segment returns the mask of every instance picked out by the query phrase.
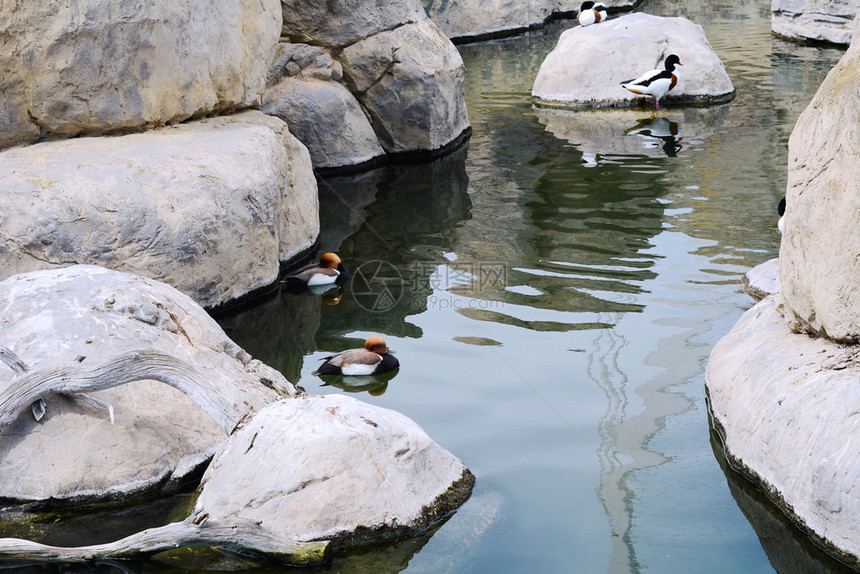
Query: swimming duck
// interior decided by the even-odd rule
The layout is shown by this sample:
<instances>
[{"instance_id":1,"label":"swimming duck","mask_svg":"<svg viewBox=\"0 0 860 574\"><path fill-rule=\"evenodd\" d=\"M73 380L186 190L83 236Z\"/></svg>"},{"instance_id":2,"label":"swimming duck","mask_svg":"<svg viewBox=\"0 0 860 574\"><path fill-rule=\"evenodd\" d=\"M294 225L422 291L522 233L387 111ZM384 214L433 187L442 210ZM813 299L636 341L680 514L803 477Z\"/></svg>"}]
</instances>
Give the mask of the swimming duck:
<instances>
[{"instance_id":1,"label":"swimming duck","mask_svg":"<svg viewBox=\"0 0 860 574\"><path fill-rule=\"evenodd\" d=\"M674 73L676 65L680 66L682 65L678 56L672 53L664 60L664 70L655 69L648 72L635 79L626 81L621 83L622 87L635 94L651 96L654 100L654 105L656 109L660 109L659 100L670 90L677 84L677 75Z\"/></svg>"},{"instance_id":2,"label":"swimming duck","mask_svg":"<svg viewBox=\"0 0 860 574\"><path fill-rule=\"evenodd\" d=\"M780 233L784 232L785 221L786 199L784 196L778 203L778 213L779 217L778 222L778 229Z\"/></svg>"},{"instance_id":3,"label":"swimming duck","mask_svg":"<svg viewBox=\"0 0 860 574\"><path fill-rule=\"evenodd\" d=\"M297 288L302 287L312 287L322 285L328 285L345 282L349 277L349 273L338 256L334 253L323 253L320 257L319 262L307 265L295 271L284 278L282 283L289 287Z\"/></svg>"},{"instance_id":4,"label":"swimming duck","mask_svg":"<svg viewBox=\"0 0 860 574\"><path fill-rule=\"evenodd\" d=\"M364 348L350 349L324 358L322 365L312 375L374 375L388 372L399 368L399 362L393 355L389 353L384 339L378 335L373 335L366 340Z\"/></svg>"},{"instance_id":5,"label":"swimming duck","mask_svg":"<svg viewBox=\"0 0 860 574\"><path fill-rule=\"evenodd\" d=\"M596 4L591 0L582 3L577 18L581 26L586 26L604 21L607 19L607 12L605 6L601 4Z\"/></svg>"}]
</instances>

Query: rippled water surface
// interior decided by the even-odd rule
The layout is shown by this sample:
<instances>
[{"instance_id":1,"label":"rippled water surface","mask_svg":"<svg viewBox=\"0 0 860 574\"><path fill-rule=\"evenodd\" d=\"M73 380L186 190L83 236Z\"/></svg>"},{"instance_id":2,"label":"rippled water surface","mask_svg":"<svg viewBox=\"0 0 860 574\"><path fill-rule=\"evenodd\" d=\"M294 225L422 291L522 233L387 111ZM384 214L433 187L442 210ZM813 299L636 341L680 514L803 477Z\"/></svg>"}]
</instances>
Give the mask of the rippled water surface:
<instances>
[{"instance_id":1,"label":"rippled water surface","mask_svg":"<svg viewBox=\"0 0 860 574\"><path fill-rule=\"evenodd\" d=\"M726 469L720 447L709 431L703 375L710 348L754 302L741 291L740 278L747 269L778 254L775 206L786 186L787 140L796 119L842 50L793 44L770 36L770 3L649 2L642 10L660 15L685 15L701 24L739 92L733 103L715 108L573 113L533 108L528 95L540 64L570 20L524 37L460 46L467 69L466 99L474 132L466 147L433 163L389 167L361 175L321 180L323 250L336 250L355 272L352 283L337 300L285 295L221 322L239 343L311 393L344 393L403 412L421 424L435 440L461 458L478 478L473 498L437 532L395 547L337 562L331 571L350 572L781 572L840 571L841 567L818 551L753 488ZM324 382L310 374L328 352L359 345L368 334L383 333L403 365L391 381Z\"/></svg>"}]
</instances>

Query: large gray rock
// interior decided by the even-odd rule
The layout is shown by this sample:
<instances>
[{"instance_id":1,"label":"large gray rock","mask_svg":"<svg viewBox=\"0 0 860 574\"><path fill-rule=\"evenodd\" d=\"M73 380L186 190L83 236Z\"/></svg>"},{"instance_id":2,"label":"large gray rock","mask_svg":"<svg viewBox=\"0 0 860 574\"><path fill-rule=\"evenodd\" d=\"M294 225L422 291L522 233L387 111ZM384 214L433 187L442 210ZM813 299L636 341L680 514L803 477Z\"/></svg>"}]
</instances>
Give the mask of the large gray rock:
<instances>
[{"instance_id":1,"label":"large gray rock","mask_svg":"<svg viewBox=\"0 0 860 574\"><path fill-rule=\"evenodd\" d=\"M430 20L425 19L418 23L401 26L393 30L384 31L347 47L341 54L346 84L370 114L373 126L383 148L389 153L400 153L439 149L460 137L469 127L464 97L465 68L458 51Z\"/></svg>"},{"instance_id":2,"label":"large gray rock","mask_svg":"<svg viewBox=\"0 0 860 574\"><path fill-rule=\"evenodd\" d=\"M50 0L0 3L3 40L0 46L0 96L0 148L52 135L101 134L180 121L197 116L253 106L259 103L273 49L279 37L281 18L278 0L227 0L215 3L204 0L177 2L169 0L136 1L88 0L61 4Z\"/></svg>"},{"instance_id":3,"label":"large gray rock","mask_svg":"<svg viewBox=\"0 0 860 574\"><path fill-rule=\"evenodd\" d=\"M576 26L562 33L554 50L543 61L531 91L535 102L542 105L579 109L590 108L632 107L639 105L651 105L651 98L636 96L619 85L659 66L668 55L677 54L684 66L675 69L679 79L677 85L662 102L707 105L727 102L734 98L735 91L722 63L708 42L701 27L682 17L662 17L634 12L597 25L584 27Z\"/></svg>"},{"instance_id":4,"label":"large gray rock","mask_svg":"<svg viewBox=\"0 0 860 574\"><path fill-rule=\"evenodd\" d=\"M860 2L856 0L772 0L772 29L775 34L793 39L821 41L848 45L852 39L855 18L860 12Z\"/></svg>"},{"instance_id":5,"label":"large gray rock","mask_svg":"<svg viewBox=\"0 0 860 574\"><path fill-rule=\"evenodd\" d=\"M381 146L389 154L415 153L419 155L436 152L458 142L470 129L463 95L465 70L458 51L428 18L417 0L380 1L336 0L329 2L306 2L302 0L282 0L284 12L283 37L293 43L309 44L322 49L342 66L343 82L364 109ZM277 107L283 111L292 100L309 109L308 90L327 99L325 109L310 111L315 114L304 121L309 125L315 123L323 127L303 142L311 149L323 149L330 141L359 133L352 104L336 86L316 87L293 83L285 87L276 97L284 103ZM321 112L339 118L331 128L357 131L324 135L326 119ZM294 70L305 67L295 61ZM361 153L352 152L356 159L362 157ZM353 158L346 161L345 165L358 161ZM338 73L331 80L339 81Z\"/></svg>"},{"instance_id":6,"label":"large gray rock","mask_svg":"<svg viewBox=\"0 0 860 574\"><path fill-rule=\"evenodd\" d=\"M226 336L216 322L190 298L166 284L94 266L81 265L53 271L39 271L18 275L0 283L0 343L12 350L33 372L69 366L99 367L123 352L145 349L165 353L188 364L219 389L225 400L249 416L285 394L295 394L295 390L278 372L252 358ZM50 502L54 505L120 499L171 490L190 473L205 464L227 437L224 431L183 393L162 383L141 381L90 394L113 405L116 419L112 425L107 410L92 407L76 396L48 395L46 415L37 423L28 409L0 433L0 497L20 501ZM0 395L6 396L17 374L0 363Z\"/></svg>"},{"instance_id":7,"label":"large gray rock","mask_svg":"<svg viewBox=\"0 0 860 574\"><path fill-rule=\"evenodd\" d=\"M307 150L288 131L282 120L251 111L118 137L94 137L41 143L0 153L0 173L2 177L0 200L0 279L25 271L88 262L168 282L206 307L218 307L276 282L281 264L310 247L319 233L317 188Z\"/></svg>"},{"instance_id":8,"label":"large gray rock","mask_svg":"<svg viewBox=\"0 0 860 574\"><path fill-rule=\"evenodd\" d=\"M463 0L455 2L440 0L423 0L424 10L448 37L454 39L467 39L491 36L501 36L542 25L555 14L572 14L578 12L582 0L529 0L525 2L517 0ZM639 0L608 0L601 3L608 8L624 9L632 8Z\"/></svg>"},{"instance_id":9,"label":"large gray rock","mask_svg":"<svg viewBox=\"0 0 860 574\"><path fill-rule=\"evenodd\" d=\"M258 523L262 529L301 541L331 540L336 548L356 546L422 531L464 502L471 492L474 476L456 457L430 439L416 423L400 413L367 404L343 395L303 396L278 402L263 410L233 436L206 471L194 512L226 524L240 519Z\"/></svg>"},{"instance_id":10,"label":"large gray rock","mask_svg":"<svg viewBox=\"0 0 860 574\"><path fill-rule=\"evenodd\" d=\"M860 236L857 232L857 222L860 217L860 195L856 192L860 177L860 101L857 87L860 83L860 39L855 39L850 48L825 79L811 102L798 119L789 141L789 150L786 221L780 249L780 274L786 315L793 328L824 336L843 342L860 342Z\"/></svg>"},{"instance_id":11,"label":"large gray rock","mask_svg":"<svg viewBox=\"0 0 860 574\"><path fill-rule=\"evenodd\" d=\"M318 47L301 44L281 44L279 46L279 57L270 73L272 85L264 91L261 111L280 118L288 124L291 133L307 146L315 169L335 168L361 165L385 155L366 113L353 95L338 81L342 79L341 63L332 59L328 52Z\"/></svg>"},{"instance_id":12,"label":"large gray rock","mask_svg":"<svg viewBox=\"0 0 860 574\"><path fill-rule=\"evenodd\" d=\"M860 347L838 345L826 339L792 333L779 311L776 297L768 297L745 313L729 334L719 341L711 353L706 374L706 384L716 425L721 434L732 465L754 481L804 530L823 548L855 567L860 565L860 468L857 404L860 393Z\"/></svg>"}]
</instances>

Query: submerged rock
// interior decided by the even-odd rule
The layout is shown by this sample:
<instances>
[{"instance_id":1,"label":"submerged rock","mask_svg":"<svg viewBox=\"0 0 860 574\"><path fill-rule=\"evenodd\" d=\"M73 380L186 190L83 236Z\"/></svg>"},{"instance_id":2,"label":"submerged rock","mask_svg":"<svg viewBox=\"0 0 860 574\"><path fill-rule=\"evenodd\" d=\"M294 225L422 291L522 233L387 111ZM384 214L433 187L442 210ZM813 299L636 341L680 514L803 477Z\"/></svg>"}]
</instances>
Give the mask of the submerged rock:
<instances>
[{"instance_id":1,"label":"submerged rock","mask_svg":"<svg viewBox=\"0 0 860 574\"><path fill-rule=\"evenodd\" d=\"M818 545L855 567L860 566L860 494L860 436L856 412L857 382L860 377L860 347L840 345L823 338L813 338L792 332L778 310L777 297L768 297L745 313L728 335L719 341L710 355L706 375L706 383L715 424L721 434L732 465L761 487Z\"/></svg>"},{"instance_id":2,"label":"submerged rock","mask_svg":"<svg viewBox=\"0 0 860 574\"><path fill-rule=\"evenodd\" d=\"M786 221L780 251L780 274L786 315L793 328L844 342L860 342L860 236L857 232L857 222L860 217L860 195L856 192L860 177L860 101L857 87L860 83L860 38L855 38L850 48L826 77L809 105L799 117L789 140L789 149Z\"/></svg>"},{"instance_id":3,"label":"submerged rock","mask_svg":"<svg viewBox=\"0 0 860 574\"><path fill-rule=\"evenodd\" d=\"M170 0L151 0L146 2L86 0L59 4L50 0L0 3L0 20L3 24L3 41L0 45L0 116L4 122L0 135L0 148L35 140L43 136L72 136L78 134L102 134L186 120L192 117L251 107L259 102L273 48L277 42L281 18L279 1L246 2L241 0L174 2Z\"/></svg>"},{"instance_id":4,"label":"submerged rock","mask_svg":"<svg viewBox=\"0 0 860 574\"><path fill-rule=\"evenodd\" d=\"M722 63L708 42L701 27L682 17L659 17L639 12L612 19L599 25L586 27L576 26L562 33L556 46L541 65L532 90L533 100L540 105L578 109L653 106L651 97L638 96L621 87L621 83L663 65L663 60L671 54L679 55L682 65L675 72L679 78L677 85L662 101L669 104L710 105L728 102L734 98L735 91Z\"/></svg>"},{"instance_id":5,"label":"submerged rock","mask_svg":"<svg viewBox=\"0 0 860 574\"><path fill-rule=\"evenodd\" d=\"M252 358L226 336L216 322L195 302L169 285L95 266L80 265L63 269L19 274L0 283L0 343L11 350L31 372L70 367L95 369L127 351L144 349L159 352L183 361L211 383L240 416L250 415L295 389L276 371ZM144 380L90 394L95 398L111 403L115 412L113 424L107 409L89 405L77 395L48 394L46 414L38 423L27 408L9 427L0 429L0 497L6 501L29 502L57 506L108 501L170 491L207 462L228 435L185 394L160 382ZM6 400L15 381L23 376L0 364L0 395Z\"/></svg>"},{"instance_id":6,"label":"submerged rock","mask_svg":"<svg viewBox=\"0 0 860 574\"><path fill-rule=\"evenodd\" d=\"M856 16L860 13L860 3L856 0L772 0L772 30L775 34L791 39L820 41L847 45L851 43Z\"/></svg>"},{"instance_id":7,"label":"submerged rock","mask_svg":"<svg viewBox=\"0 0 860 574\"><path fill-rule=\"evenodd\" d=\"M400 413L361 402L343 395L306 396L280 401L263 410L233 436L205 473L194 513L226 524L238 518L259 523L261 528L302 542L330 539L335 549L357 546L420 532L449 514L469 497L475 477L455 456L432 441L416 423Z\"/></svg>"},{"instance_id":8,"label":"submerged rock","mask_svg":"<svg viewBox=\"0 0 860 574\"><path fill-rule=\"evenodd\" d=\"M96 264L168 282L206 307L218 307L276 282L281 264L312 246L319 233L317 188L307 150L289 133L284 122L254 111L123 136L82 138L42 143L0 152L4 191L0 203L0 280L21 272L80 263Z\"/></svg>"}]
</instances>

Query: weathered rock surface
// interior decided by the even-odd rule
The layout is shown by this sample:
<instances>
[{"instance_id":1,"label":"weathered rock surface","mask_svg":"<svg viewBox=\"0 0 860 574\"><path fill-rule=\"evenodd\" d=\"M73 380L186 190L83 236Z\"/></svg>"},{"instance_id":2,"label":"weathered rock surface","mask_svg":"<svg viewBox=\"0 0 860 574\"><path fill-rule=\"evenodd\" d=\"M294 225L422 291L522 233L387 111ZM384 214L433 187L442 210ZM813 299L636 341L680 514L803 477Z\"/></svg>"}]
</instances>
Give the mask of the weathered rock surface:
<instances>
[{"instance_id":1,"label":"weathered rock surface","mask_svg":"<svg viewBox=\"0 0 860 574\"><path fill-rule=\"evenodd\" d=\"M301 541L331 540L336 549L418 532L452 511L469 497L474 477L456 457L432 441L417 424L401 414L340 395L304 396L272 404L235 434L206 471L194 513L206 512L211 519L228 523L238 517L258 523L264 529Z\"/></svg>"},{"instance_id":2,"label":"weathered rock surface","mask_svg":"<svg viewBox=\"0 0 860 574\"><path fill-rule=\"evenodd\" d=\"M733 465L762 487L818 544L855 567L860 566L860 524L856 519L860 510L860 459L856 455L860 446L857 411L857 382L860 377L860 347L839 345L826 339L792 333L777 307L777 297L770 297L754 305L713 349L707 367L706 384L715 421Z\"/></svg>"},{"instance_id":3,"label":"weathered rock surface","mask_svg":"<svg viewBox=\"0 0 860 574\"><path fill-rule=\"evenodd\" d=\"M855 18L860 12L860 3L856 0L772 0L772 31L776 34L792 39L820 41L847 45L851 42L855 25Z\"/></svg>"},{"instance_id":4,"label":"weathered rock surface","mask_svg":"<svg viewBox=\"0 0 860 574\"><path fill-rule=\"evenodd\" d=\"M330 78L336 83L342 68L343 82L365 111L379 143L387 154L432 154L459 142L468 133L469 125L463 94L465 70L458 51L428 18L417 0L360 2L355 0L337 0L323 3L283 0L284 18L282 37L292 43L314 45L325 53L316 57L318 67L325 68L324 58L334 58L340 67ZM353 104L337 86L318 86L289 82L267 97L268 101L278 100L278 115L290 121L287 109L294 103L316 115L304 119L305 126L317 125L315 132L303 127L296 130L311 135L302 141L313 151L328 147L327 142L356 135L365 138L366 129L356 115ZM335 153L345 158L333 160L315 153L329 168L341 161L348 165L365 162L376 150L365 146L363 152L354 149ZM326 107L317 111L310 108L308 92L326 99ZM304 66L294 58L285 74L273 73L272 77L296 75ZM322 113L339 118L329 126ZM351 130L344 133L324 133L333 130ZM276 66L283 66L282 61L276 61ZM274 106L266 109L274 113Z\"/></svg>"},{"instance_id":5,"label":"weathered rock surface","mask_svg":"<svg viewBox=\"0 0 860 574\"><path fill-rule=\"evenodd\" d=\"M556 14L573 14L579 11L581 0L529 0L525 2L513 0L462 0L454 3L442 0L423 0L425 11L448 37L454 39L476 39L489 36L500 36L539 26ZM637 4L639 0L609 0L601 3L608 8L622 9L631 8Z\"/></svg>"},{"instance_id":6,"label":"weathered rock surface","mask_svg":"<svg viewBox=\"0 0 860 574\"><path fill-rule=\"evenodd\" d=\"M360 165L385 155L367 116L358 101L339 81L343 76L341 64L326 51L313 45L281 43L279 47L279 56L270 74L270 87L265 90L260 111L280 118L288 124L291 133L308 147L314 167L321 169Z\"/></svg>"},{"instance_id":7,"label":"weathered rock surface","mask_svg":"<svg viewBox=\"0 0 860 574\"><path fill-rule=\"evenodd\" d=\"M464 98L465 67L458 51L430 20L425 19L419 23L401 26L393 30L380 33L345 48L341 56L346 84L356 95L373 120L372 124L384 149L389 153L400 153L439 149L457 139L469 126Z\"/></svg>"},{"instance_id":8,"label":"weathered rock surface","mask_svg":"<svg viewBox=\"0 0 860 574\"><path fill-rule=\"evenodd\" d=\"M0 152L3 193L0 200L0 280L20 272L83 263L92 263L168 282L206 307L217 307L277 281L280 265L311 246L319 233L317 188L307 150L289 132L283 122L254 110L120 137L97 137L47 142Z\"/></svg>"},{"instance_id":9,"label":"weathered rock surface","mask_svg":"<svg viewBox=\"0 0 860 574\"><path fill-rule=\"evenodd\" d=\"M557 45L540 66L532 91L533 100L540 105L578 109L651 106L653 101L650 97L637 96L622 88L620 84L659 66L668 55L677 54L684 66L675 69L679 84L661 101L670 104L710 105L727 102L734 98L735 91L722 63L708 42L701 27L682 17L661 17L640 13L634 13L615 18L596 26L576 26L562 33Z\"/></svg>"},{"instance_id":10,"label":"weathered rock surface","mask_svg":"<svg viewBox=\"0 0 860 574\"><path fill-rule=\"evenodd\" d=\"M0 45L0 95L0 148L53 135L101 134L180 121L197 116L250 107L259 103L272 53L279 37L281 18L278 0L229 0L214 4L204 0L177 3L167 0L145 2L90 0L61 4L48 0L0 3L3 41Z\"/></svg>"},{"instance_id":11,"label":"weathered rock surface","mask_svg":"<svg viewBox=\"0 0 860 574\"><path fill-rule=\"evenodd\" d=\"M856 223L860 217L860 196L857 192L857 183L860 179L860 51L859 37L825 79L811 102L798 119L789 141L789 150L786 221L780 251L780 274L786 315L793 329L806 331L844 342L860 342L860 238Z\"/></svg>"},{"instance_id":12,"label":"weathered rock surface","mask_svg":"<svg viewBox=\"0 0 860 574\"><path fill-rule=\"evenodd\" d=\"M779 259L775 258L758 265L746 273L743 278L744 286L744 290L754 298L758 300L768 296L780 293L781 287L779 276Z\"/></svg>"},{"instance_id":13,"label":"weathered rock surface","mask_svg":"<svg viewBox=\"0 0 860 574\"><path fill-rule=\"evenodd\" d=\"M0 283L0 342L14 352L33 371L71 366L97 367L128 351L144 349L165 353L188 364L205 379L218 386L224 399L248 416L295 389L276 371L252 358L226 336L215 321L188 297L166 284L94 266L80 265L62 269L21 274ZM94 397L113 404L116 423L111 424L107 410L88 405L76 395L48 395L46 415L37 423L27 408L9 427L0 429L0 498L10 501L51 501L52 505L91 502L171 490L184 477L204 464L227 438L225 432L183 393L163 383L141 381L90 394ZM5 396L18 376L6 365L0 365L0 394Z\"/></svg>"}]
</instances>

